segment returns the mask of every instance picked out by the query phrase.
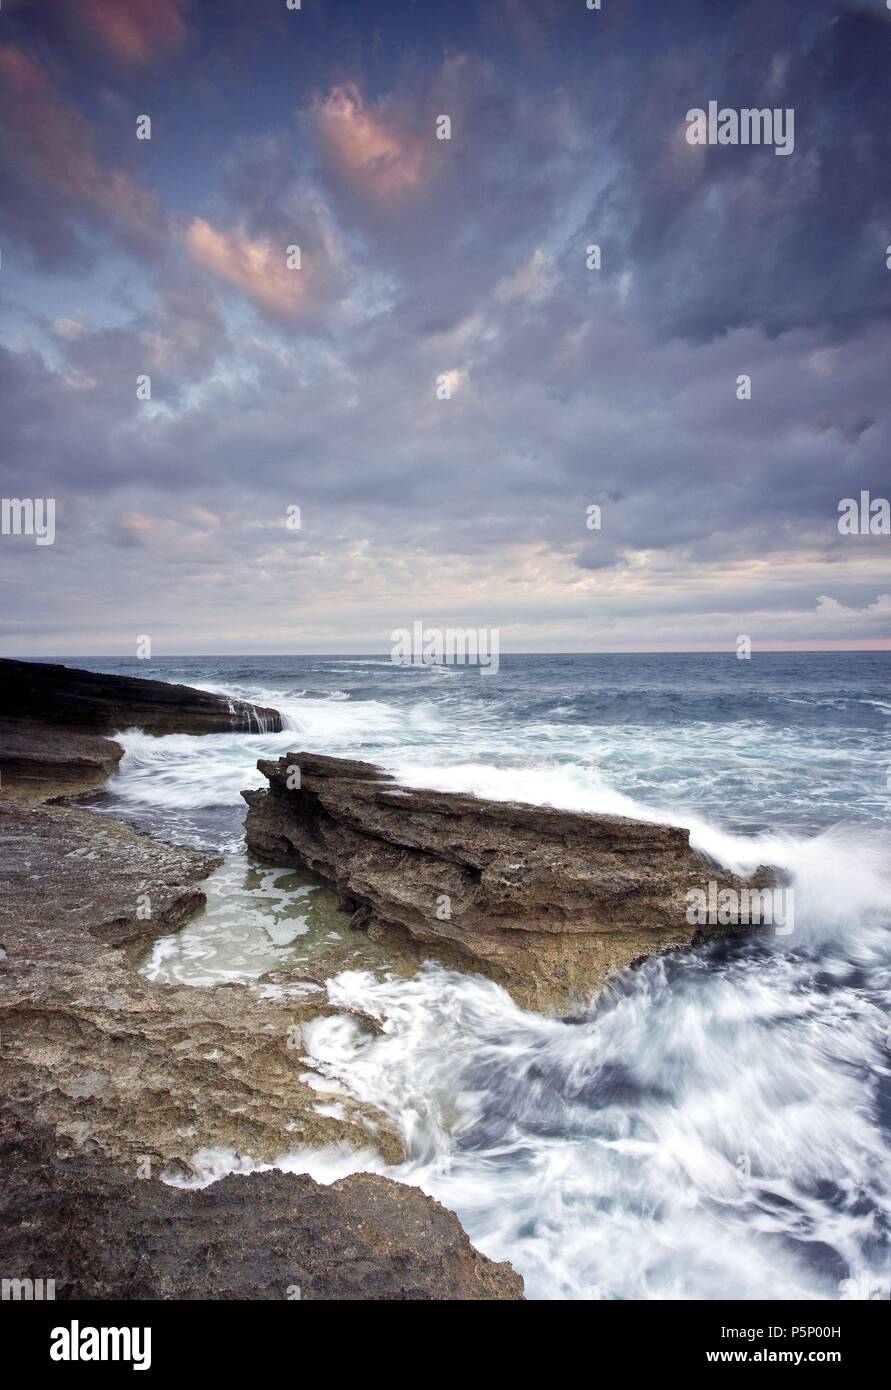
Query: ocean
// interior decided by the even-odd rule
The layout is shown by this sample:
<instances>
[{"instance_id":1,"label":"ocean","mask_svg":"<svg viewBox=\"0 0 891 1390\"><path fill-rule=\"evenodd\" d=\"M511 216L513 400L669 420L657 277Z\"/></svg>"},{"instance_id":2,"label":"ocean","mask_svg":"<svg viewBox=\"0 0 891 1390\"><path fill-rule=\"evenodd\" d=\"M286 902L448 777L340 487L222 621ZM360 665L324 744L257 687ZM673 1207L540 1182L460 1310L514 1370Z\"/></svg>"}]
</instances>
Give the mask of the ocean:
<instances>
[{"instance_id":1,"label":"ocean","mask_svg":"<svg viewBox=\"0 0 891 1390\"><path fill-rule=\"evenodd\" d=\"M92 803L161 838L222 851L227 860L212 880L207 911L178 935L157 943L143 966L150 978L202 985L237 979L257 988L261 974L342 933L329 896L303 876L248 862L242 845L243 788L264 785L255 761L300 748L378 762L407 783L689 826L692 844L739 873L768 862L792 875L796 924L792 934L718 944L646 962L616 978L584 1017L558 1021L523 1012L496 984L429 964L411 978L387 972L370 952L326 983L331 1001L381 1019L373 1035L348 1012L310 1024L305 1055L337 1088L380 1106L404 1135L409 1158L395 1170L369 1153L325 1155L302 1165L319 1177L368 1167L420 1186L456 1212L477 1248L521 1272L530 1297L561 1299L829 1299L887 1296L891 1272L891 653L755 654L747 662L731 654L504 656L495 676L460 667L398 668L385 656L65 660L90 669L177 681L279 708L291 725L285 733L154 737L127 730L120 772ZM249 1155L200 1154L209 1176L249 1163Z\"/></svg>"}]
</instances>

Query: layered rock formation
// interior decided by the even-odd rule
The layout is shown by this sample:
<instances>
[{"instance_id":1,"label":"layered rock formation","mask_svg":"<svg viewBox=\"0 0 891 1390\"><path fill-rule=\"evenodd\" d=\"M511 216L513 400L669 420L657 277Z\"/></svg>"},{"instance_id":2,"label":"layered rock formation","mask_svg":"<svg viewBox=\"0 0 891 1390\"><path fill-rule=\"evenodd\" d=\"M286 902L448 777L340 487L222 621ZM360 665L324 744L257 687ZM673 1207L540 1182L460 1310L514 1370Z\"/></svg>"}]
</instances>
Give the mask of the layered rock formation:
<instances>
[{"instance_id":1,"label":"layered rock formation","mask_svg":"<svg viewBox=\"0 0 891 1390\"><path fill-rule=\"evenodd\" d=\"M6 1099L1 1128L12 1133L2 1157L0 1259L5 1277L55 1277L58 1297L286 1297L287 1286L303 1285L303 1297L444 1298L520 1298L522 1284L508 1267L493 1265L472 1249L455 1218L422 1193L378 1177L359 1175L325 1189L308 1178L269 1172L228 1178L202 1191L179 1190L158 1182L158 1174L190 1176L195 1152L210 1148L268 1163L299 1147L371 1146L392 1162L403 1157L402 1144L381 1116L338 1093L337 1117L324 1107L326 1082L310 1072L300 1044L301 1023L328 1010L322 991L296 983L262 993L237 984L209 989L154 985L133 968L150 939L177 929L205 899L199 883L217 862L203 854L155 843L102 816L62 807L32 806L10 799L0 806L0 1090Z\"/></svg>"},{"instance_id":2,"label":"layered rock formation","mask_svg":"<svg viewBox=\"0 0 891 1390\"><path fill-rule=\"evenodd\" d=\"M100 788L115 770L124 750L104 735L137 727L150 734L279 731L283 726L279 711L228 699L188 687L152 680L98 674L59 665L0 659L0 792L36 800Z\"/></svg>"},{"instance_id":3,"label":"layered rock formation","mask_svg":"<svg viewBox=\"0 0 891 1390\"><path fill-rule=\"evenodd\" d=\"M107 735L135 726L155 735L174 733L201 734L237 730L247 732L282 730L281 715L275 710L251 705L185 686L147 679L101 674L51 664L0 659L0 719L19 719Z\"/></svg>"},{"instance_id":4,"label":"layered rock formation","mask_svg":"<svg viewBox=\"0 0 891 1390\"><path fill-rule=\"evenodd\" d=\"M584 1005L611 972L660 951L683 948L710 936L747 927L692 927L687 920L687 892L716 881L719 889L772 885L774 877L764 868L744 882L691 850L687 830L611 816L597 816L400 786L383 771L367 763L297 753L257 764L269 780L269 790L243 792L249 808L245 829L249 848L269 863L304 867L333 885L354 921L379 940L394 932L408 935L446 963L481 972L503 984L520 1004L546 1012L568 1013Z\"/></svg>"},{"instance_id":5,"label":"layered rock formation","mask_svg":"<svg viewBox=\"0 0 891 1390\"><path fill-rule=\"evenodd\" d=\"M35 800L61 795L72 795L101 787L115 771L124 751L114 740L33 722L0 719L0 791Z\"/></svg>"},{"instance_id":6,"label":"layered rock formation","mask_svg":"<svg viewBox=\"0 0 891 1390\"><path fill-rule=\"evenodd\" d=\"M0 1059L6 1093L25 1103L32 1114L64 1135L92 1145L116 1161L135 1166L136 1155L149 1156L154 1168L189 1173L191 1156L203 1147L227 1149L267 1162L302 1143L323 1144L351 1138L357 1147L369 1141L369 1129L331 1121L315 1113L320 1096L299 1081L301 1048L288 1045L307 1010L309 991L266 1001L242 986L205 989L153 985L134 966L154 938L179 929L205 900L201 882L219 860L137 835L105 816L62 807L34 807L10 802L0 805L0 1029L4 1043ZM402 1152L394 1140L389 1151L397 1158Z\"/></svg>"}]
</instances>

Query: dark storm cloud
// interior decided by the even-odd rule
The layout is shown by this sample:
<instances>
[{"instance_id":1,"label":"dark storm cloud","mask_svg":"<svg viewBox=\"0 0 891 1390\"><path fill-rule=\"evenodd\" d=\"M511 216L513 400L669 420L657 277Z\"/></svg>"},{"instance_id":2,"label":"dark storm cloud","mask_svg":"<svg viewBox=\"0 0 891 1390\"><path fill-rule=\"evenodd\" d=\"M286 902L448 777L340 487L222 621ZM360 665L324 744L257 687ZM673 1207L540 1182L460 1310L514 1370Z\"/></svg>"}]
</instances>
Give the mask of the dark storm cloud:
<instances>
[{"instance_id":1,"label":"dark storm cloud","mask_svg":"<svg viewBox=\"0 0 891 1390\"><path fill-rule=\"evenodd\" d=\"M622 152L621 167L608 189L594 203L591 216L614 232L613 254L636 272L640 304L662 333L705 339L739 326L760 326L771 336L799 326L818 328L834 341L852 336L868 321L891 319L891 291L884 252L891 236L891 168L887 156L887 76L891 62L891 15L885 8L819 4L796 7L758 1L729 7L720 34L651 56L641 80L616 87L620 109L613 136ZM682 134L685 112L713 100L726 107L793 108L795 115L795 151L780 159L765 147L687 147Z\"/></svg>"},{"instance_id":2,"label":"dark storm cloud","mask_svg":"<svg viewBox=\"0 0 891 1390\"><path fill-rule=\"evenodd\" d=\"M162 202L147 173L162 166L174 187L180 152L156 140L138 180L120 165L98 174L102 135L72 106L36 51L17 50L6 69L38 113L15 156L11 222L46 267L83 264L104 236L128 248L139 267L138 309L66 286L56 315L34 310L31 341L10 340L0 355L0 403L9 439L0 467L4 495L57 495L59 538L50 555L0 544L0 574L15 584L21 631L46 631L46 614L89 639L150 622L204 637L207 612L222 643L259 629L361 645L421 601L473 622L502 621L528 643L585 644L612 632L645 645L647 613L664 625L665 641L721 640L760 621L780 640L873 636L888 625L878 539L839 536L839 499L886 486L890 420L886 379L891 208L879 85L889 30L848 9L815 5L790 16L756 1L728 5L719 24L708 5L630 6L597 32L598 16L557 5L531 27L509 2L487 15L479 47L401 47L380 13L389 68L319 61L309 82L238 90L245 129L217 148L211 179ZM714 98L723 104L796 106L796 153L780 159L769 149L693 148L684 141L685 112ZM116 52L103 40L110 73L133 75L175 51L181 64L209 38L209 9L171 5L164 34L150 44L132 14ZM213 26L213 43L255 55L254 46ZM287 272L282 250L293 241L303 248L304 270ZM291 534L284 519L294 503L303 508L303 530ZM152 375L152 401L136 401L138 374ZM603 270L586 268L586 246L602 245ZM435 139L436 118L451 116L452 141ZM752 400L737 399L739 375L752 377ZM585 525L590 504L603 509L599 532ZM543 71L527 62L540 32Z\"/></svg>"},{"instance_id":3,"label":"dark storm cloud","mask_svg":"<svg viewBox=\"0 0 891 1390\"><path fill-rule=\"evenodd\" d=\"M298 116L300 130L315 130L321 143L320 178L340 216L357 231L375 264L397 281L400 321L410 333L422 336L454 326L552 230L577 170L577 136L570 104L563 93L553 93L544 106L540 94L515 83L510 75L473 56L448 56L432 81L421 88L412 80L384 101L368 102L358 88L338 88ZM436 139L436 120L442 114L451 118L451 140Z\"/></svg>"}]
</instances>

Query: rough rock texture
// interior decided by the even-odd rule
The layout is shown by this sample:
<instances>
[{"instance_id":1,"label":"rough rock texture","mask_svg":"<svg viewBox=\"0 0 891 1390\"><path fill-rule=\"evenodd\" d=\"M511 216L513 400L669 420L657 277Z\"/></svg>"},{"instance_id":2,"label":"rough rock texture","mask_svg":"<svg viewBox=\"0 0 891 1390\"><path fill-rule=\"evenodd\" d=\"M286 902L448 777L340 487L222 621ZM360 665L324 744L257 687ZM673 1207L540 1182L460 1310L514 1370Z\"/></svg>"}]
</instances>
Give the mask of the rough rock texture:
<instances>
[{"instance_id":1,"label":"rough rock texture","mask_svg":"<svg viewBox=\"0 0 891 1390\"><path fill-rule=\"evenodd\" d=\"M0 1071L3 1093L16 1098L37 1118L78 1143L88 1142L134 1167L141 1156L153 1159L155 1167L191 1172L190 1159L200 1148L220 1148L268 1162L299 1146L346 1142L357 1148L373 1142L388 1159L400 1161L403 1147L381 1119L338 1095L347 1119L318 1115L316 1107L330 1097L298 1079L309 1072L299 1041L301 1021L328 1011L323 992L299 985L269 990L270 999L244 986L228 985L209 989L153 984L133 968L153 938L177 930L205 900L199 883L218 860L141 837L106 817L63 807L0 802L0 948Z\"/></svg>"},{"instance_id":2,"label":"rough rock texture","mask_svg":"<svg viewBox=\"0 0 891 1390\"><path fill-rule=\"evenodd\" d=\"M57 795L81 793L101 786L116 770L123 752L121 746L109 739L33 722L0 719L0 793L38 800Z\"/></svg>"},{"instance_id":3,"label":"rough rock texture","mask_svg":"<svg viewBox=\"0 0 891 1390\"><path fill-rule=\"evenodd\" d=\"M300 1146L371 1146L391 1162L403 1158L402 1144L380 1116L338 1092L338 1118L317 1111L330 1096L301 1054L301 1023L330 1010L322 992L299 984L260 991L233 985L209 989L154 985L135 972L134 963L152 938L179 928L204 899L199 883L216 862L208 856L155 843L102 816L62 807L32 806L10 800L0 806L0 1114L0 1264L5 1278L56 1278L56 1298L286 1298L289 1286L300 1285L303 1298L522 1298L522 1283L508 1266L492 1264L471 1247L456 1218L420 1191L365 1173L324 1188L309 1178L274 1171L232 1176L199 1191L168 1187L157 1175L193 1175L195 1154L206 1147L269 1162Z\"/></svg>"},{"instance_id":4,"label":"rough rock texture","mask_svg":"<svg viewBox=\"0 0 891 1390\"><path fill-rule=\"evenodd\" d=\"M154 734L282 727L276 711L238 706L189 688L3 660L0 669L0 1035L0 1263L5 1279L54 1279L57 1298L259 1298L346 1299L520 1299L523 1283L508 1265L495 1265L472 1248L456 1217L420 1191L367 1173L328 1186L277 1170L231 1176L200 1190L167 1186L158 1175L193 1175L201 1149L268 1163L302 1146L373 1147L393 1163L403 1158L402 1143L382 1117L338 1091L336 1111L328 1084L301 1055L301 1024L330 1010L320 985L278 977L261 991L231 984L210 989L154 985L134 968L151 939L178 930L205 899L199 884L219 860L142 837L102 815L30 802L100 786L115 769L123 750L96 734L137 725Z\"/></svg>"},{"instance_id":5,"label":"rough rock texture","mask_svg":"<svg viewBox=\"0 0 891 1390\"><path fill-rule=\"evenodd\" d=\"M355 923L380 938L395 929L432 948L432 953L451 965L477 970L504 984L520 1004L546 1012L569 1012L583 1005L611 971L660 951L681 948L729 928L697 928L686 923L687 890L716 882L719 888L744 888L775 881L765 869L744 882L692 851L687 830L611 816L595 816L447 793L403 788L374 765L301 753L257 764L270 781L269 789L242 793L250 807L245 830L249 848L270 863L303 866L334 885ZM300 790L288 790L288 768L300 766Z\"/></svg>"},{"instance_id":6,"label":"rough rock texture","mask_svg":"<svg viewBox=\"0 0 891 1390\"><path fill-rule=\"evenodd\" d=\"M55 1279L55 1300L78 1299L400 1299L521 1300L523 1283L508 1264L494 1264L472 1248L456 1217L421 1191L375 1175L359 1173L325 1187L306 1177L274 1171L230 1176L201 1190L178 1190L151 1178L139 1179L83 1150L60 1151L54 1134L10 1106L0 1110L3 1137L0 1141L0 1263L5 1277Z\"/></svg>"},{"instance_id":7,"label":"rough rock texture","mask_svg":"<svg viewBox=\"0 0 891 1390\"><path fill-rule=\"evenodd\" d=\"M161 681L93 673L59 665L0 659L0 718L28 720L106 735L136 726L151 734L185 733L196 734L231 731L282 730L281 714L270 708L256 707L186 686Z\"/></svg>"}]
</instances>

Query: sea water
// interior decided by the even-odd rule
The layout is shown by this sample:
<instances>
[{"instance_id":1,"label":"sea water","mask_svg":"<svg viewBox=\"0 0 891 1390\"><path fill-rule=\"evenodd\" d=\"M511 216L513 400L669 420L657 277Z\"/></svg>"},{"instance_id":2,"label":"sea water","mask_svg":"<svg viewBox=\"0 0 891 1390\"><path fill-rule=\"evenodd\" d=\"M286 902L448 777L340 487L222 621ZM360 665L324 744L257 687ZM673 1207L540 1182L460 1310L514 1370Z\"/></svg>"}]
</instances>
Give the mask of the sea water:
<instances>
[{"instance_id":1,"label":"sea water","mask_svg":"<svg viewBox=\"0 0 891 1390\"><path fill-rule=\"evenodd\" d=\"M494 678L463 667L397 667L386 657L258 657L69 662L96 669L179 681L281 709L290 727L283 734L121 735L126 755L100 805L156 835L225 852L207 914L153 948L148 974L202 986L220 979L256 982L264 971L339 933L336 910L307 879L244 860L241 789L264 785L255 760L301 749L377 761L407 783L684 825L696 846L737 872L770 862L789 871L795 893L795 931L787 937L715 945L648 962L616 978L581 1020L555 1021L522 1011L493 983L429 965L407 977L391 976L360 956L322 986L345 1013L312 1023L306 1042L311 1061L333 1084L382 1108L405 1136L409 1159L395 1170L361 1152L354 1163L421 1186L456 1212L477 1248L522 1272L530 1296L550 1298L834 1299L888 1296L891 1216L891 653L755 654L746 662L729 655L504 656ZM372 1033L346 1009L372 1014L382 1025Z\"/></svg>"}]
</instances>

